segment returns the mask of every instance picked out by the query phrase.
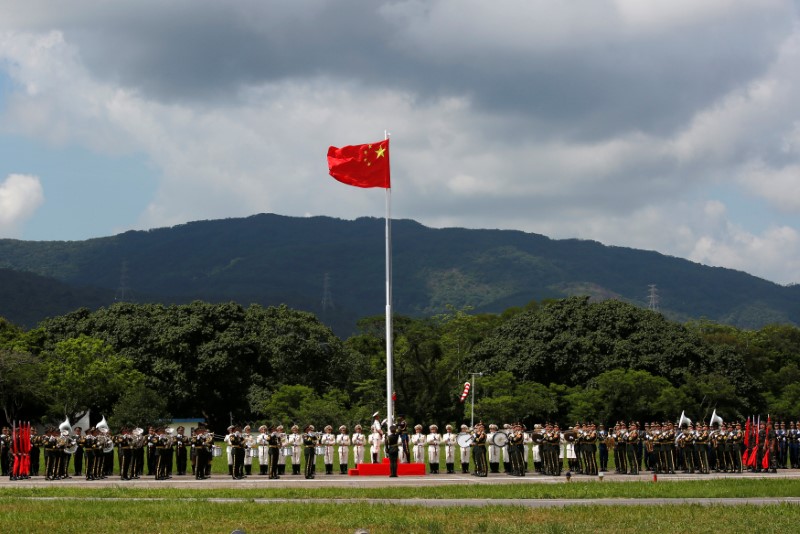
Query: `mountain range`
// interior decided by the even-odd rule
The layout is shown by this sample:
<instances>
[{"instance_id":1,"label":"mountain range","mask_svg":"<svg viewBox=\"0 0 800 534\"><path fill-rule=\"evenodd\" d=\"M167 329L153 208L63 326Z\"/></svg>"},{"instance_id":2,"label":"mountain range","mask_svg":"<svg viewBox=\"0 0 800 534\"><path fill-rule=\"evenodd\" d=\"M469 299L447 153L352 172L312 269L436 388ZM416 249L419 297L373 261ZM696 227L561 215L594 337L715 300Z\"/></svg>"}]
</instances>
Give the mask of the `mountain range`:
<instances>
[{"instance_id":1,"label":"mountain range","mask_svg":"<svg viewBox=\"0 0 800 534\"><path fill-rule=\"evenodd\" d=\"M342 336L353 334L358 318L385 313L385 220L377 218L344 220L327 217L298 218L263 213L244 218L192 222L168 228L127 232L113 236L77 241L44 241L0 240L0 315L21 326L32 327L46 316L59 315L80 307L97 308L117 301L179 303L197 300L284 305L313 312ZM656 252L604 245L595 241L572 239L557 240L522 231L453 228L431 229L411 220L392 220L391 224L393 313L423 317L467 306L475 312L501 312L508 308L542 300L584 294L596 299L616 298L645 307L654 307L675 321L706 319L743 328L757 328L772 323L800 324L800 285L783 286L736 270L707 266Z\"/></svg>"}]
</instances>

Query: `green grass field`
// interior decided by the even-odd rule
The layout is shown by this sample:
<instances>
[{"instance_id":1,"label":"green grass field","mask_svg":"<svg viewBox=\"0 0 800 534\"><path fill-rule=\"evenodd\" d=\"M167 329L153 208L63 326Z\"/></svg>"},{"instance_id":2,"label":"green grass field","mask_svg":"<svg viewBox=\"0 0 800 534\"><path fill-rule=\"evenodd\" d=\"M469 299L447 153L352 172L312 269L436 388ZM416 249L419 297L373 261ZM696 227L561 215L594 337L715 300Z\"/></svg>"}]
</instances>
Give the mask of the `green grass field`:
<instances>
[{"instance_id":1,"label":"green grass field","mask_svg":"<svg viewBox=\"0 0 800 534\"><path fill-rule=\"evenodd\" d=\"M641 531L685 533L754 531L798 532L800 523L800 506L790 504L733 506L674 504L659 506L603 506L585 505L540 509L517 506L425 506L335 502L339 499L519 499L663 498L800 497L800 479L719 479L653 482L649 476L634 482L615 482L575 477L568 483L563 477L555 484L456 485L423 487L341 488L291 488L261 487L211 489L135 488L123 482L111 487L92 487L91 481L79 489L55 482L36 488L0 487L0 532L87 531L99 533L110 532L227 533L239 528L248 533L350 533L363 528L371 533L456 532L527 533L596 532L632 533ZM227 474L225 457L215 459L213 472ZM288 502L256 502L265 498L284 499ZM325 468L318 462L318 473Z\"/></svg>"}]
</instances>

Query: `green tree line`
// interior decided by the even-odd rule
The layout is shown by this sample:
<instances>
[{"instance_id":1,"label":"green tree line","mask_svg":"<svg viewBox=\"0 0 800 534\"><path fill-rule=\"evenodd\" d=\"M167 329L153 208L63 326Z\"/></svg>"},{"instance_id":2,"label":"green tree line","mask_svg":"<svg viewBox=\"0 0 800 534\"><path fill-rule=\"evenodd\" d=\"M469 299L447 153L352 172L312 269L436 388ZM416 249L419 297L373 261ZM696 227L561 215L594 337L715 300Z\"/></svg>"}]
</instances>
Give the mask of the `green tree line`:
<instances>
[{"instance_id":1,"label":"green tree line","mask_svg":"<svg viewBox=\"0 0 800 534\"><path fill-rule=\"evenodd\" d=\"M529 425L547 420L558 422L675 419L682 410L695 419L708 419L713 409L729 420L763 412L782 419L800 416L800 330L792 326L770 326L748 331L704 321L681 324L667 320L662 315L615 300L592 302L584 296L508 308L503 314L473 314L470 310L449 308L447 313L425 318L394 317L394 382L397 396L396 410L413 423L438 424L469 422L470 417L499 423L522 421ZM0 400L5 420L24 419L45 423L77 418L90 409L95 416L106 415L112 425L152 423L171 418L203 417L220 430L229 423L368 424L373 411L385 412L385 318L368 316L358 323L358 333L342 341L313 314L285 307L242 306L235 303L212 304L200 301L181 305L119 303L93 312L83 309L49 319L26 331L0 318ZM476 375L474 406L459 401L463 383Z\"/></svg>"}]
</instances>

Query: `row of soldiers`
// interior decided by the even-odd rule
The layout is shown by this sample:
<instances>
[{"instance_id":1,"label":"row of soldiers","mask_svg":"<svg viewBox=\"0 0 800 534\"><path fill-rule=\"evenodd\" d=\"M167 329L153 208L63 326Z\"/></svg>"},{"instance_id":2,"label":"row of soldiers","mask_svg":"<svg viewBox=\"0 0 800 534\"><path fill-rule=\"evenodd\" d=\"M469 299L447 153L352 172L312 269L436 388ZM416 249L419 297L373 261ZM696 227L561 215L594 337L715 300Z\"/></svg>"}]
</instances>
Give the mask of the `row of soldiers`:
<instances>
[{"instance_id":1,"label":"row of soldiers","mask_svg":"<svg viewBox=\"0 0 800 534\"><path fill-rule=\"evenodd\" d=\"M507 425L501 430L490 424L487 432L482 423L473 430L463 425L457 434L449 424L442 435L434 424L426 435L419 424L410 435L405 421L397 425L400 462L426 462L426 451L431 474L439 473L440 463L446 464L448 474L455 472L455 463L460 459L462 473L468 473L471 457L479 475L498 472L501 464L507 474L524 475L531 451L535 471L547 475L560 475L566 459L568 469L577 474L595 475L608 470L609 454L613 457L617 473L637 474L641 470L666 473L740 472L748 467L742 461L746 441L742 423L683 425L679 428L672 422L639 424L619 422L607 432L603 425L581 424L562 431L557 424L535 425L533 432L526 432L522 425ZM139 429L123 428L117 436L109 435L107 426L99 425L83 434L77 427L68 435L53 426L40 436L32 429L31 474L38 477L40 450L44 451L46 478L53 480L69 477L68 466L72 458L75 476L85 476L89 480L105 478L112 474L116 447L120 468L120 478L127 480L147 476L163 479L172 478L174 462L178 475L187 474L187 459L196 478L208 478L213 457L222 454L211 431L202 425L186 436L183 429L151 428L145 433ZM338 459L341 474L346 474L351 452L356 466L366 458L379 463L386 441L386 435L377 419L366 435L359 424L351 435L343 425L335 435L329 425L319 434L309 425L301 435L297 424L286 434L281 426L260 428L257 435L251 434L249 427L231 427L223 440L228 446L229 475L236 479L250 475L253 461L257 457L261 474L276 478L284 474L288 459L296 476L301 473L301 459L306 461L305 476L314 477L317 454L322 456L326 474L332 474L334 463ZM763 422L753 437L753 470L774 470L778 468L799 467L800 433L795 423L779 424L769 430ZM9 433L4 429L0 442L6 444Z\"/></svg>"}]
</instances>

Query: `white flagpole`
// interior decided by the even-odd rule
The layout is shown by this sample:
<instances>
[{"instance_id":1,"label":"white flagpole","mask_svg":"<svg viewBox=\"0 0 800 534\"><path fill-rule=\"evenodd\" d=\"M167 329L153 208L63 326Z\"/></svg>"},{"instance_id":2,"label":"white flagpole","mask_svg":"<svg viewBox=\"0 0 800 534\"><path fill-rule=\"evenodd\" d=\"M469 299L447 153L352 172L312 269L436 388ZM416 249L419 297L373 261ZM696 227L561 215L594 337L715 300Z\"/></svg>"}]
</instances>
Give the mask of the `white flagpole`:
<instances>
[{"instance_id":1,"label":"white flagpole","mask_svg":"<svg viewBox=\"0 0 800 534\"><path fill-rule=\"evenodd\" d=\"M392 315L391 305L392 301L392 282L391 259L391 190L389 186L385 191L386 214L385 219L386 274L386 360L387 413L387 429L394 423L393 388L393 338ZM385 131L385 140L389 137L388 132Z\"/></svg>"}]
</instances>

